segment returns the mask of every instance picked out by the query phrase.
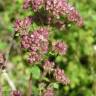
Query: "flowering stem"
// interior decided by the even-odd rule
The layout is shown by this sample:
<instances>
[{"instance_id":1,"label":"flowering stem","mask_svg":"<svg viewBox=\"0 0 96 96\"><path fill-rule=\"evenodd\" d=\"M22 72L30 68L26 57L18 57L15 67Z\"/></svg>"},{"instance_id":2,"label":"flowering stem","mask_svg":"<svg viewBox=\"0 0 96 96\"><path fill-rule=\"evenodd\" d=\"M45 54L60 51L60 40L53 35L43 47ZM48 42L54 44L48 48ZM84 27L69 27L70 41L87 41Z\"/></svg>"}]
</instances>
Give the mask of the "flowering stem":
<instances>
[{"instance_id":1,"label":"flowering stem","mask_svg":"<svg viewBox=\"0 0 96 96\"><path fill-rule=\"evenodd\" d=\"M32 74L30 74L29 82L27 83L29 83L28 86L28 92L27 96L31 96L32 94Z\"/></svg>"},{"instance_id":2,"label":"flowering stem","mask_svg":"<svg viewBox=\"0 0 96 96\"><path fill-rule=\"evenodd\" d=\"M0 96L3 96L3 92L1 84L0 87Z\"/></svg>"},{"instance_id":3,"label":"flowering stem","mask_svg":"<svg viewBox=\"0 0 96 96\"><path fill-rule=\"evenodd\" d=\"M15 31L12 33L12 37L10 38L10 42L9 47L7 51L6 55L5 59L6 57L5 66L8 60L11 49L14 41Z\"/></svg>"},{"instance_id":4,"label":"flowering stem","mask_svg":"<svg viewBox=\"0 0 96 96\"><path fill-rule=\"evenodd\" d=\"M2 73L5 79L8 83L10 85L11 89L15 91L16 89L16 88L13 82L10 78L7 72L5 71L7 70L2 70Z\"/></svg>"},{"instance_id":5,"label":"flowering stem","mask_svg":"<svg viewBox=\"0 0 96 96\"><path fill-rule=\"evenodd\" d=\"M2 69L2 74L5 79L8 83L12 90L15 91L16 89L16 88L13 82L10 78L7 72L6 73L6 69L4 69L3 71ZM6 67L7 63L11 49L14 41L12 40L14 40L15 32L15 30L12 34L12 37L10 38L10 42L8 50L5 57L6 58L5 61L5 65Z\"/></svg>"}]
</instances>

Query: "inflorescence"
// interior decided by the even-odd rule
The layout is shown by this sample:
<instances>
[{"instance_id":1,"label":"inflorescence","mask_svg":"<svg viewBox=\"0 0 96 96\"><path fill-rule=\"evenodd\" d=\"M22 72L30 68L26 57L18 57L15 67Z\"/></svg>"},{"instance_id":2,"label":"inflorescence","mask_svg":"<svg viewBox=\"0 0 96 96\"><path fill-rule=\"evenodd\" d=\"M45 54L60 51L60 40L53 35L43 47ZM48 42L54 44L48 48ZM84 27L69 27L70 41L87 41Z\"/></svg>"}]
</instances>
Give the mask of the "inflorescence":
<instances>
[{"instance_id":1,"label":"inflorescence","mask_svg":"<svg viewBox=\"0 0 96 96\"><path fill-rule=\"evenodd\" d=\"M50 39L50 32L49 27L52 25L45 27L44 24L40 25L41 27L36 28L38 29L33 29L30 33L30 24L31 26L36 18L38 23L39 14L37 17L31 16L29 16L23 19L17 19L14 25L14 28L16 33L19 33L20 39L21 48L23 49L25 53L28 53L28 57L27 59L28 61L31 65L38 64L42 71L42 75L45 71L46 74L43 76L46 76L50 74L54 77L52 78L59 83L63 84L64 85L68 85L70 82L69 78L66 76L64 70L59 67L55 62L55 60L51 60L49 55L50 55L51 52L54 56L55 57L59 55L64 55L67 53L68 47L66 43L60 40L57 41L56 40L54 44ZM83 26L83 20L78 11L70 4L69 4L68 0L24 0L23 8L25 9L32 8L32 9L34 13L38 13L38 14L43 11L41 11L43 8L45 13L41 15L47 14L45 15L49 17L46 20L43 18L40 20L41 22L45 20L45 22L48 21L47 24L51 24L55 23L56 24L58 28L63 28L65 27L64 23L61 19L62 16L66 16L68 21L74 22L79 26ZM54 96L54 89L49 87L45 89L47 90L43 90L43 96ZM0 53L0 69L4 63L4 55ZM21 96L20 92L18 91L13 91L11 94L11 96Z\"/></svg>"},{"instance_id":2,"label":"inflorescence","mask_svg":"<svg viewBox=\"0 0 96 96\"><path fill-rule=\"evenodd\" d=\"M54 96L54 92L52 88L48 87L50 88L48 88L44 91L43 96Z\"/></svg>"},{"instance_id":3,"label":"inflorescence","mask_svg":"<svg viewBox=\"0 0 96 96\"><path fill-rule=\"evenodd\" d=\"M26 9L30 7L32 8L32 10L36 12L37 11L41 8L43 7L50 15L56 17L57 18L61 18L59 17L63 15L67 16L68 20L74 22L79 26L82 26L83 24L83 20L78 11L70 4L69 4L68 0L25 0L24 5L23 4L24 9Z\"/></svg>"},{"instance_id":4,"label":"inflorescence","mask_svg":"<svg viewBox=\"0 0 96 96\"><path fill-rule=\"evenodd\" d=\"M21 91L20 93L17 89L16 91L12 91L10 94L10 96L22 96L21 93Z\"/></svg>"}]
</instances>

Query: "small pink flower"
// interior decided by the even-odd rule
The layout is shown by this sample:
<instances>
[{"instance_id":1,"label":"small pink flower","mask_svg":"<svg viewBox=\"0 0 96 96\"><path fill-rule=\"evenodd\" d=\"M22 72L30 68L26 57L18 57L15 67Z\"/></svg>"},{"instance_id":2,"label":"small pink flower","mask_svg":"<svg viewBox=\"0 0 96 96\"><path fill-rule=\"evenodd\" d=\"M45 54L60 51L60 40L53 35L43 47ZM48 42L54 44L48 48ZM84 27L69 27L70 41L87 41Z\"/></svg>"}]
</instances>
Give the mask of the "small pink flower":
<instances>
[{"instance_id":1,"label":"small pink flower","mask_svg":"<svg viewBox=\"0 0 96 96\"><path fill-rule=\"evenodd\" d=\"M28 26L29 28L29 24L30 26L32 22L32 18L30 17L26 17L26 18L19 20L21 19L18 19L16 20L14 25L15 31L20 33L20 35L24 35L28 33L26 33L27 31Z\"/></svg>"},{"instance_id":2,"label":"small pink flower","mask_svg":"<svg viewBox=\"0 0 96 96\"><path fill-rule=\"evenodd\" d=\"M70 81L66 76L64 72L64 70L63 70L58 67L58 68L55 69L54 76L57 81L65 85L69 84L70 82Z\"/></svg>"},{"instance_id":3,"label":"small pink flower","mask_svg":"<svg viewBox=\"0 0 96 96\"><path fill-rule=\"evenodd\" d=\"M27 8L32 7L33 11L37 11L38 10L41 5L42 7L43 1L44 0L25 0L23 6L24 9L29 9Z\"/></svg>"},{"instance_id":4,"label":"small pink flower","mask_svg":"<svg viewBox=\"0 0 96 96\"><path fill-rule=\"evenodd\" d=\"M69 5L68 6L68 10L67 8L68 12L68 20L70 21L77 22L75 23L79 26L83 26L83 20L79 13L77 11L73 6Z\"/></svg>"},{"instance_id":5,"label":"small pink flower","mask_svg":"<svg viewBox=\"0 0 96 96\"><path fill-rule=\"evenodd\" d=\"M43 94L43 96L54 96L54 92L52 88L47 88Z\"/></svg>"},{"instance_id":6,"label":"small pink flower","mask_svg":"<svg viewBox=\"0 0 96 96\"><path fill-rule=\"evenodd\" d=\"M41 57L40 54L39 54L35 52L31 52L28 59L29 63L32 63L30 64L35 63L41 61Z\"/></svg>"},{"instance_id":7,"label":"small pink flower","mask_svg":"<svg viewBox=\"0 0 96 96\"><path fill-rule=\"evenodd\" d=\"M49 61L48 59L47 61L45 61L43 65L43 69L48 72L54 71L53 70L54 65L55 66L54 62Z\"/></svg>"},{"instance_id":8,"label":"small pink flower","mask_svg":"<svg viewBox=\"0 0 96 96\"><path fill-rule=\"evenodd\" d=\"M16 90L17 91L12 91L10 95L11 96L22 96L20 91Z\"/></svg>"},{"instance_id":9,"label":"small pink flower","mask_svg":"<svg viewBox=\"0 0 96 96\"><path fill-rule=\"evenodd\" d=\"M68 4L67 0L46 0L45 3L46 10L54 16L56 16L58 18L62 15L63 15L67 12L65 11L67 8L67 4Z\"/></svg>"},{"instance_id":10,"label":"small pink flower","mask_svg":"<svg viewBox=\"0 0 96 96\"><path fill-rule=\"evenodd\" d=\"M31 1L32 0L24 0L23 8L26 9L28 9L29 8L31 4L30 5Z\"/></svg>"},{"instance_id":11,"label":"small pink flower","mask_svg":"<svg viewBox=\"0 0 96 96\"><path fill-rule=\"evenodd\" d=\"M42 7L43 1L44 0L33 0L31 1L32 7L32 8L35 12L36 11L38 10L41 5Z\"/></svg>"},{"instance_id":12,"label":"small pink flower","mask_svg":"<svg viewBox=\"0 0 96 96\"><path fill-rule=\"evenodd\" d=\"M49 33L47 28L42 28L42 27L38 29L37 32L46 39L48 39L48 37ZM41 37L41 39L42 39L42 38Z\"/></svg>"},{"instance_id":13,"label":"small pink flower","mask_svg":"<svg viewBox=\"0 0 96 96\"><path fill-rule=\"evenodd\" d=\"M65 55L67 51L67 45L63 42L59 41L58 43L57 41L53 47L55 51L56 52L62 55Z\"/></svg>"},{"instance_id":14,"label":"small pink flower","mask_svg":"<svg viewBox=\"0 0 96 96\"><path fill-rule=\"evenodd\" d=\"M30 48L31 40L30 36L28 35L23 35L21 38L21 47L27 49L29 49Z\"/></svg>"}]
</instances>

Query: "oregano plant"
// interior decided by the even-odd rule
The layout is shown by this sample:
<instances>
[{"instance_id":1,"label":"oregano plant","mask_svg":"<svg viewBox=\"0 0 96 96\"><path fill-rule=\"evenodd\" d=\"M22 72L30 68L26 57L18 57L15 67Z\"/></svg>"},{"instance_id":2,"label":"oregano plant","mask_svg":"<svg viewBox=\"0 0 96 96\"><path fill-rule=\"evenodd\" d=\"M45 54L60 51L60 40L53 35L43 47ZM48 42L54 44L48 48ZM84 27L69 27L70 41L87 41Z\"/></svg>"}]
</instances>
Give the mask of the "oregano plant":
<instances>
[{"instance_id":1,"label":"oregano plant","mask_svg":"<svg viewBox=\"0 0 96 96\"><path fill-rule=\"evenodd\" d=\"M83 20L79 13L68 1L69 0L24 0L23 7L24 11L32 11L33 14L24 18L20 19L17 18L14 24L14 32L12 40L13 42L13 39L18 39L17 42L19 42L21 50L22 51L20 55L25 55L26 58L25 59L26 64L28 64L30 68L30 73L29 78L30 76L29 82L29 86L28 90L26 90L27 95L16 88L13 80L11 80L8 74L7 69L7 64L8 56L7 58L6 54L0 53L0 68L2 71L2 73L5 78L10 86L12 90L8 96L60 96L58 92L57 93L58 87L62 86L60 85L67 86L70 84L71 84L71 80L69 79L65 73L63 68L56 63L55 60L57 56L66 56L68 49L68 44L63 40L58 40L54 38L51 36L54 31L53 29L56 28L59 32L64 31L67 27L68 23L75 22L78 27L82 27L83 25ZM32 88L32 87L33 85L37 87L39 92L38 91L36 95ZM12 44L10 44L10 49L11 49L13 43L11 42ZM4 96L1 94L2 92L0 91L0 96ZM9 51L7 55L10 53ZM17 36L16 37L16 38L13 37ZM35 24L36 26L33 25ZM0 89L1 91L1 87Z\"/></svg>"}]
</instances>

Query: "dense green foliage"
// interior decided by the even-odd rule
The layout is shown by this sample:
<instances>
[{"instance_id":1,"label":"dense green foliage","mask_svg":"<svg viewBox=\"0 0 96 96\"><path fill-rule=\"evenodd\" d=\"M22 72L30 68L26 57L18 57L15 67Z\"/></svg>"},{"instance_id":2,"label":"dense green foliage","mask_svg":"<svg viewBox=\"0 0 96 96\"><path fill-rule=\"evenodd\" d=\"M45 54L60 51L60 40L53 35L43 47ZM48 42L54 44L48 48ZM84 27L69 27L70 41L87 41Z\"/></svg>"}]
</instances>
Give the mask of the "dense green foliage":
<instances>
[{"instance_id":1,"label":"dense green foliage","mask_svg":"<svg viewBox=\"0 0 96 96\"><path fill-rule=\"evenodd\" d=\"M55 62L59 64L60 64L61 67L64 68L65 72L69 78L70 78L71 82L69 86L65 86L65 87L61 89L59 88L63 86L58 86L58 84L57 83L53 83L55 88L59 91L57 92L61 91L62 94L59 94L59 96L96 96L96 64L95 60L96 56L96 47L94 50L94 47L96 43L96 0L70 0L71 3L77 8L81 15L84 19L84 26L83 28L79 28L73 23L69 23L66 29L61 31L54 27L53 30L52 28L53 32L51 35L51 39L55 38L56 39L60 39L65 41L68 45L68 51L66 56L65 57L59 56L57 57ZM30 10L29 11L24 11L22 8L22 1L24 0L0 0L0 51L2 51L5 53L6 53L9 47L9 43L8 43L12 33L14 31L13 27L13 23L14 21L17 17L22 18L29 15L33 14ZM40 78L40 69L36 66L31 68L30 65L26 64L26 62L24 62L25 57L26 58L25 54L24 56L19 55L20 53L20 51L19 44L15 43L15 41L14 40L14 45L12 49L11 50L9 58L10 60L8 63L8 68L9 74L12 79L16 85L17 88L26 93L27 90L26 85L28 88L28 84L29 76L30 72L31 72L34 79L39 80ZM7 83L8 82L5 82L3 77L0 72L0 82L3 86L4 93L5 95L3 96L9 96L7 95L10 90L10 88ZM35 86L33 86L33 89L34 93L37 93L40 88ZM34 27L37 27L37 25L33 23Z\"/></svg>"}]
</instances>

